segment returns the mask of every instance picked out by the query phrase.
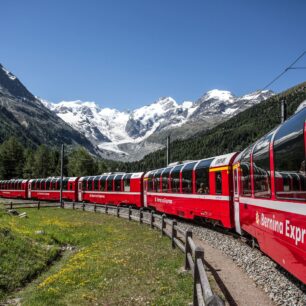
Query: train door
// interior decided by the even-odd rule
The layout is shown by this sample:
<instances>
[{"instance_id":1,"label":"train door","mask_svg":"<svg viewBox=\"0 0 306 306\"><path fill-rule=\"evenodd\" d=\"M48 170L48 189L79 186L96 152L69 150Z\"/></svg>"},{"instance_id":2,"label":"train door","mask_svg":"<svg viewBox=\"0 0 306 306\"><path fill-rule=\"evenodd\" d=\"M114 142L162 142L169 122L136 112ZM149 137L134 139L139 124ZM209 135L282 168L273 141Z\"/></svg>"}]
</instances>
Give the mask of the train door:
<instances>
[{"instance_id":1,"label":"train door","mask_svg":"<svg viewBox=\"0 0 306 306\"><path fill-rule=\"evenodd\" d=\"M144 178L143 181L143 195L144 207L147 207L147 194L148 182L148 178Z\"/></svg>"},{"instance_id":2,"label":"train door","mask_svg":"<svg viewBox=\"0 0 306 306\"><path fill-rule=\"evenodd\" d=\"M29 182L28 185L28 198L31 198L31 188L32 182Z\"/></svg>"},{"instance_id":3,"label":"train door","mask_svg":"<svg viewBox=\"0 0 306 306\"><path fill-rule=\"evenodd\" d=\"M78 201L81 202L83 200L82 195L82 181L80 181L76 184L78 184Z\"/></svg>"},{"instance_id":4,"label":"train door","mask_svg":"<svg viewBox=\"0 0 306 306\"><path fill-rule=\"evenodd\" d=\"M239 207L240 209L239 202L239 177L238 173L239 169L238 167L235 167L233 173L233 181L234 199L234 216L235 226L236 232L240 234L241 236L240 217L240 212Z\"/></svg>"}]
</instances>

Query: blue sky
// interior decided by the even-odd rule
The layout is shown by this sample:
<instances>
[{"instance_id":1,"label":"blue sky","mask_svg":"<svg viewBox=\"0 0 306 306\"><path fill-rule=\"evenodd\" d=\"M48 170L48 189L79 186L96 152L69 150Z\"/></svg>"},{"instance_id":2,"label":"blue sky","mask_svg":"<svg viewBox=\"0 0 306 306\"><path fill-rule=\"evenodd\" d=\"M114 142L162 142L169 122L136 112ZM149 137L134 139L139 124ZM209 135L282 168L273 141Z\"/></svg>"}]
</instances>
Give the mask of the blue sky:
<instances>
[{"instance_id":1,"label":"blue sky","mask_svg":"<svg viewBox=\"0 0 306 306\"><path fill-rule=\"evenodd\" d=\"M121 109L132 109L152 102L162 96L171 96L179 102L198 99L205 91L215 88L229 90L235 94L240 95L262 88L293 61L301 53L306 50L306 0L259 0L255 1L239 0L198 0L50 0L1 0L0 34L0 62L20 78L32 93L54 102L79 99L89 101L95 101L101 105ZM272 89L278 92L306 80L306 70L294 70L287 73L273 85ZM306 55L297 65L306 67Z\"/></svg>"}]
</instances>

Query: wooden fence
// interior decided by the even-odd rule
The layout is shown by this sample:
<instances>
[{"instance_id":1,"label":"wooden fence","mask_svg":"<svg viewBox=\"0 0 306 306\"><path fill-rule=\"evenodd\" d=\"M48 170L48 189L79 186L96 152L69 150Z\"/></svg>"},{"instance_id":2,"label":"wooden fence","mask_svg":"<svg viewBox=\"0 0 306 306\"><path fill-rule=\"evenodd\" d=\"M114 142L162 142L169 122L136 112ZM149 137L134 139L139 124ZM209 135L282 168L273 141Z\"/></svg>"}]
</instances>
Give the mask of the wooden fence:
<instances>
[{"instance_id":1,"label":"wooden fence","mask_svg":"<svg viewBox=\"0 0 306 306\"><path fill-rule=\"evenodd\" d=\"M37 209L49 207L60 207L60 204L55 202L54 203L50 202L33 201L29 202L12 202L12 201L8 203L4 203L5 208L14 209L19 208L17 209L24 208L37 208Z\"/></svg>"},{"instance_id":2,"label":"wooden fence","mask_svg":"<svg viewBox=\"0 0 306 306\"><path fill-rule=\"evenodd\" d=\"M172 247L174 248L178 247L185 255L185 270L191 271L194 279L193 292L193 306L225 306L223 300L212 292L205 269L204 260L204 251L202 247L197 246L193 239L193 234L191 230L184 230L180 228L175 220L170 220L164 215L160 215L153 212L147 212L142 209L144 208L134 209L130 207L125 207L106 205L100 205L76 202L63 202L62 208L82 209L84 211L89 211L100 212L135 221L140 223L147 224L153 229L156 228L160 230L162 236L167 236L171 239Z\"/></svg>"}]
</instances>

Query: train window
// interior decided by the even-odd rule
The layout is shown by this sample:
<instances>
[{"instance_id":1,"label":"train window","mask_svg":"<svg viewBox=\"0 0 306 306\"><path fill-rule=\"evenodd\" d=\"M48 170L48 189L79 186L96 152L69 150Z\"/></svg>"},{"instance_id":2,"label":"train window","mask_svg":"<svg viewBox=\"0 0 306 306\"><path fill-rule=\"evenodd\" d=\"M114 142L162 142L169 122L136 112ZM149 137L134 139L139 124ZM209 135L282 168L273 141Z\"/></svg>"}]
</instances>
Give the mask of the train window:
<instances>
[{"instance_id":1,"label":"train window","mask_svg":"<svg viewBox=\"0 0 306 306\"><path fill-rule=\"evenodd\" d=\"M53 179L52 182L52 190L56 190L56 179Z\"/></svg>"},{"instance_id":2,"label":"train window","mask_svg":"<svg viewBox=\"0 0 306 306\"><path fill-rule=\"evenodd\" d=\"M216 171L215 174L215 182L216 190L216 194L222 194L222 172L220 171Z\"/></svg>"},{"instance_id":3,"label":"train window","mask_svg":"<svg viewBox=\"0 0 306 306\"><path fill-rule=\"evenodd\" d=\"M37 190L41 190L41 179L39 179L38 181L37 179L36 188Z\"/></svg>"},{"instance_id":4,"label":"train window","mask_svg":"<svg viewBox=\"0 0 306 306\"><path fill-rule=\"evenodd\" d=\"M156 192L160 192L160 178L161 174L164 169L163 167L162 169L158 169L154 174L154 191Z\"/></svg>"},{"instance_id":5,"label":"train window","mask_svg":"<svg viewBox=\"0 0 306 306\"><path fill-rule=\"evenodd\" d=\"M182 192L185 193L192 193L193 191L193 169L196 164L196 162L194 162L186 164L182 171Z\"/></svg>"},{"instance_id":6,"label":"train window","mask_svg":"<svg viewBox=\"0 0 306 306\"><path fill-rule=\"evenodd\" d=\"M123 176L124 175L117 175L115 178L114 182L115 186L115 191L121 192L122 190L121 184L121 180Z\"/></svg>"},{"instance_id":7,"label":"train window","mask_svg":"<svg viewBox=\"0 0 306 306\"><path fill-rule=\"evenodd\" d=\"M106 187L106 180L107 176L102 176L100 179L100 191L105 191Z\"/></svg>"},{"instance_id":8,"label":"train window","mask_svg":"<svg viewBox=\"0 0 306 306\"><path fill-rule=\"evenodd\" d=\"M254 187L254 191L255 197L260 197L269 198L271 195L271 191L270 184L271 186L270 175L270 142L274 131L273 131L258 141L254 149L253 154L253 169Z\"/></svg>"},{"instance_id":9,"label":"train window","mask_svg":"<svg viewBox=\"0 0 306 306\"><path fill-rule=\"evenodd\" d=\"M62 189L64 190L68 190L68 178L64 178L62 182Z\"/></svg>"},{"instance_id":10,"label":"train window","mask_svg":"<svg viewBox=\"0 0 306 306\"><path fill-rule=\"evenodd\" d=\"M50 180L47 180L46 183L46 190L49 190L50 188Z\"/></svg>"},{"instance_id":11,"label":"train window","mask_svg":"<svg viewBox=\"0 0 306 306\"><path fill-rule=\"evenodd\" d=\"M170 182L171 188L172 193L180 193L180 172L182 168L185 165L176 165L171 172L170 178Z\"/></svg>"},{"instance_id":12,"label":"train window","mask_svg":"<svg viewBox=\"0 0 306 306\"><path fill-rule=\"evenodd\" d=\"M292 119L285 122L277 132L275 136L274 145L274 157L275 179L276 196L279 198L283 198L301 200L306 200L306 180L305 157L304 125L306 114L306 108L295 115Z\"/></svg>"},{"instance_id":13,"label":"train window","mask_svg":"<svg viewBox=\"0 0 306 306\"><path fill-rule=\"evenodd\" d=\"M109 192L113 191L113 183L114 175L110 175L107 179L107 191L111 191Z\"/></svg>"},{"instance_id":14,"label":"train window","mask_svg":"<svg viewBox=\"0 0 306 306\"><path fill-rule=\"evenodd\" d=\"M93 177L89 177L87 181L87 189L88 191L92 191L93 187L92 189L93 185Z\"/></svg>"},{"instance_id":15,"label":"train window","mask_svg":"<svg viewBox=\"0 0 306 306\"><path fill-rule=\"evenodd\" d=\"M89 178L85 177L84 177L82 181L82 190L85 191L87 190L87 179Z\"/></svg>"},{"instance_id":16,"label":"train window","mask_svg":"<svg viewBox=\"0 0 306 306\"><path fill-rule=\"evenodd\" d=\"M124 177L124 190L125 192L129 192L130 190L130 182L132 174L126 174Z\"/></svg>"},{"instance_id":17,"label":"train window","mask_svg":"<svg viewBox=\"0 0 306 306\"><path fill-rule=\"evenodd\" d=\"M197 166L195 171L196 179L196 187L197 193L201 193L208 194L210 193L209 174L209 168L211 163L213 159L207 159L209 160L204 160L200 162Z\"/></svg>"},{"instance_id":18,"label":"train window","mask_svg":"<svg viewBox=\"0 0 306 306\"><path fill-rule=\"evenodd\" d=\"M169 191L170 193L169 178L169 174L172 168L166 168L162 173L162 192L168 193Z\"/></svg>"},{"instance_id":19,"label":"train window","mask_svg":"<svg viewBox=\"0 0 306 306\"><path fill-rule=\"evenodd\" d=\"M97 191L99 190L99 177L96 177L94 180L94 190Z\"/></svg>"},{"instance_id":20,"label":"train window","mask_svg":"<svg viewBox=\"0 0 306 306\"><path fill-rule=\"evenodd\" d=\"M147 183L147 190L150 191L154 191L153 180L154 172L150 172L149 176L148 174Z\"/></svg>"},{"instance_id":21,"label":"train window","mask_svg":"<svg viewBox=\"0 0 306 306\"><path fill-rule=\"evenodd\" d=\"M251 163L251 151L252 147L248 147L243 153L241 159L240 167L241 169L241 193L245 196L251 196L251 171L250 167Z\"/></svg>"}]
</instances>

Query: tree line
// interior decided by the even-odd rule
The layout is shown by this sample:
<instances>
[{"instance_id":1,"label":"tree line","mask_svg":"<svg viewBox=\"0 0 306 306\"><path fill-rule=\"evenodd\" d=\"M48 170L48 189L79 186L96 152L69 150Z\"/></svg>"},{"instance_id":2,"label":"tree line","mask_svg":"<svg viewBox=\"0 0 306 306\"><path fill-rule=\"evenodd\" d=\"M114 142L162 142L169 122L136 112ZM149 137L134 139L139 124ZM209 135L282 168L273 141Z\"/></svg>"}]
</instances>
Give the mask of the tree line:
<instances>
[{"instance_id":1,"label":"tree line","mask_svg":"<svg viewBox=\"0 0 306 306\"><path fill-rule=\"evenodd\" d=\"M0 145L0 179L23 178L36 178L54 176L60 176L61 172L61 162L60 149L47 147L46 145L40 145L35 149L29 148L25 148L23 144L16 137L12 136L5 141ZM63 172L64 176L79 176L94 175L108 171L110 171L110 166L103 160L95 158L87 152L87 150L81 147L75 149L64 155L64 163Z\"/></svg>"}]
</instances>

